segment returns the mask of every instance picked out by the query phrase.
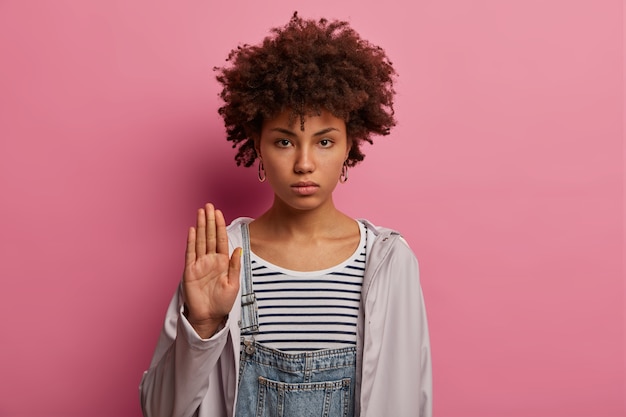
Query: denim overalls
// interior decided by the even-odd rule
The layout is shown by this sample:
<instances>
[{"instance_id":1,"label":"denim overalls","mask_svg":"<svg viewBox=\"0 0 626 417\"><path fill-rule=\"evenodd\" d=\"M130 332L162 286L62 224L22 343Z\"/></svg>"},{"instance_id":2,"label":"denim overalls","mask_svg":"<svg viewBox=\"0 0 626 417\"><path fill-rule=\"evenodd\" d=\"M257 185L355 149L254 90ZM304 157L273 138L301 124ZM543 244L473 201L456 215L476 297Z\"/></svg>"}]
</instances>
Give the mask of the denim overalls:
<instances>
[{"instance_id":1,"label":"denim overalls","mask_svg":"<svg viewBox=\"0 0 626 417\"><path fill-rule=\"evenodd\" d=\"M356 379L356 348L352 347L291 354L270 348L254 341L254 335L259 332L257 303L252 285L252 274L250 260L250 246L248 224L242 224L244 277L242 284L241 344L238 394L236 408L236 417L346 417L354 415L354 387Z\"/></svg>"}]
</instances>

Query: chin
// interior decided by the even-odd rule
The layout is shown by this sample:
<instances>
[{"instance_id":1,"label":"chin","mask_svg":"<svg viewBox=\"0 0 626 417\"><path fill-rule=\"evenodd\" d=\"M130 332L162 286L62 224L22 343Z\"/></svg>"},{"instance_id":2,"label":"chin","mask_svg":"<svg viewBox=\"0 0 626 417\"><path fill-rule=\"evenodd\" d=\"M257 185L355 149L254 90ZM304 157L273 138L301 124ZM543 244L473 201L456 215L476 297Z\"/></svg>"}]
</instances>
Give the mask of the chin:
<instances>
[{"instance_id":1,"label":"chin","mask_svg":"<svg viewBox=\"0 0 626 417\"><path fill-rule=\"evenodd\" d=\"M292 198L288 199L283 199L279 197L279 199L283 205L291 209L299 211L309 211L314 210L322 206L324 204L319 199L311 196L306 197L302 197L295 199Z\"/></svg>"},{"instance_id":2,"label":"chin","mask_svg":"<svg viewBox=\"0 0 626 417\"><path fill-rule=\"evenodd\" d=\"M315 203L311 201L310 203L302 202L298 203L288 204L291 208L296 210L303 211L309 211L314 210L320 207L322 205L320 204L315 202Z\"/></svg>"}]
</instances>

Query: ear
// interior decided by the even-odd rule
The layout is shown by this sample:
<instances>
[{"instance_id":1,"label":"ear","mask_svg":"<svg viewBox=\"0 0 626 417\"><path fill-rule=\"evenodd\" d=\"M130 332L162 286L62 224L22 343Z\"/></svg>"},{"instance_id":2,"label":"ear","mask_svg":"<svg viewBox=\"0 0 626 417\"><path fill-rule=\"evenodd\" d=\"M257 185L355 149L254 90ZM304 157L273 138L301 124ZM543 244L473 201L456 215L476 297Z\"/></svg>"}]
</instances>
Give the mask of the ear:
<instances>
[{"instance_id":1,"label":"ear","mask_svg":"<svg viewBox=\"0 0 626 417\"><path fill-rule=\"evenodd\" d=\"M353 141L351 138L347 138L347 145L345 154L344 158L344 162L348 159L351 149L352 149Z\"/></svg>"},{"instance_id":2,"label":"ear","mask_svg":"<svg viewBox=\"0 0 626 417\"><path fill-rule=\"evenodd\" d=\"M260 136L255 134L256 135L250 135L252 136L251 139L253 140L255 152L256 152L257 157L261 158L260 143Z\"/></svg>"}]
</instances>

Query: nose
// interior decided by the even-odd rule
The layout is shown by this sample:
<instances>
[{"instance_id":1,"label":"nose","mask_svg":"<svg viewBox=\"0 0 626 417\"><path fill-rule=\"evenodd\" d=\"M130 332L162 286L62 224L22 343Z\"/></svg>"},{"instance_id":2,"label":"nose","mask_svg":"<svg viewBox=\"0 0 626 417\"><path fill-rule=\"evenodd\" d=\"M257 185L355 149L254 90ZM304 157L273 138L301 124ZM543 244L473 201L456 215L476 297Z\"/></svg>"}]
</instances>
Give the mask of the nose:
<instances>
[{"instance_id":1,"label":"nose","mask_svg":"<svg viewBox=\"0 0 626 417\"><path fill-rule=\"evenodd\" d=\"M294 171L300 174L305 173L309 173L314 171L315 167L314 159L311 150L304 147L299 149L297 153L296 158L294 165Z\"/></svg>"}]
</instances>

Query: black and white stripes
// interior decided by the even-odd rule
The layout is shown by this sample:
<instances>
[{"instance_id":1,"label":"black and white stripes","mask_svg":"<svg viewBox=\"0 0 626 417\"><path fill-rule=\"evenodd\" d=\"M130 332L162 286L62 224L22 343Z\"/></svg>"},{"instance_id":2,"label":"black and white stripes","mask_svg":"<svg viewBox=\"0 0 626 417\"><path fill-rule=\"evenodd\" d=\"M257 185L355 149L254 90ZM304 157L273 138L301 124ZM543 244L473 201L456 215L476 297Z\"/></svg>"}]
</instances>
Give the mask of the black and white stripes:
<instances>
[{"instance_id":1,"label":"black and white stripes","mask_svg":"<svg viewBox=\"0 0 626 417\"><path fill-rule=\"evenodd\" d=\"M361 293L361 288L365 267L367 234L364 226L359 222L361 238L358 248L352 256L340 265L322 271L304 272L286 270L259 258L253 253L251 257L253 277L253 286L257 300L259 315L259 334L254 338L259 342L276 349L291 353L348 347L356 344L356 325Z\"/></svg>"}]
</instances>

